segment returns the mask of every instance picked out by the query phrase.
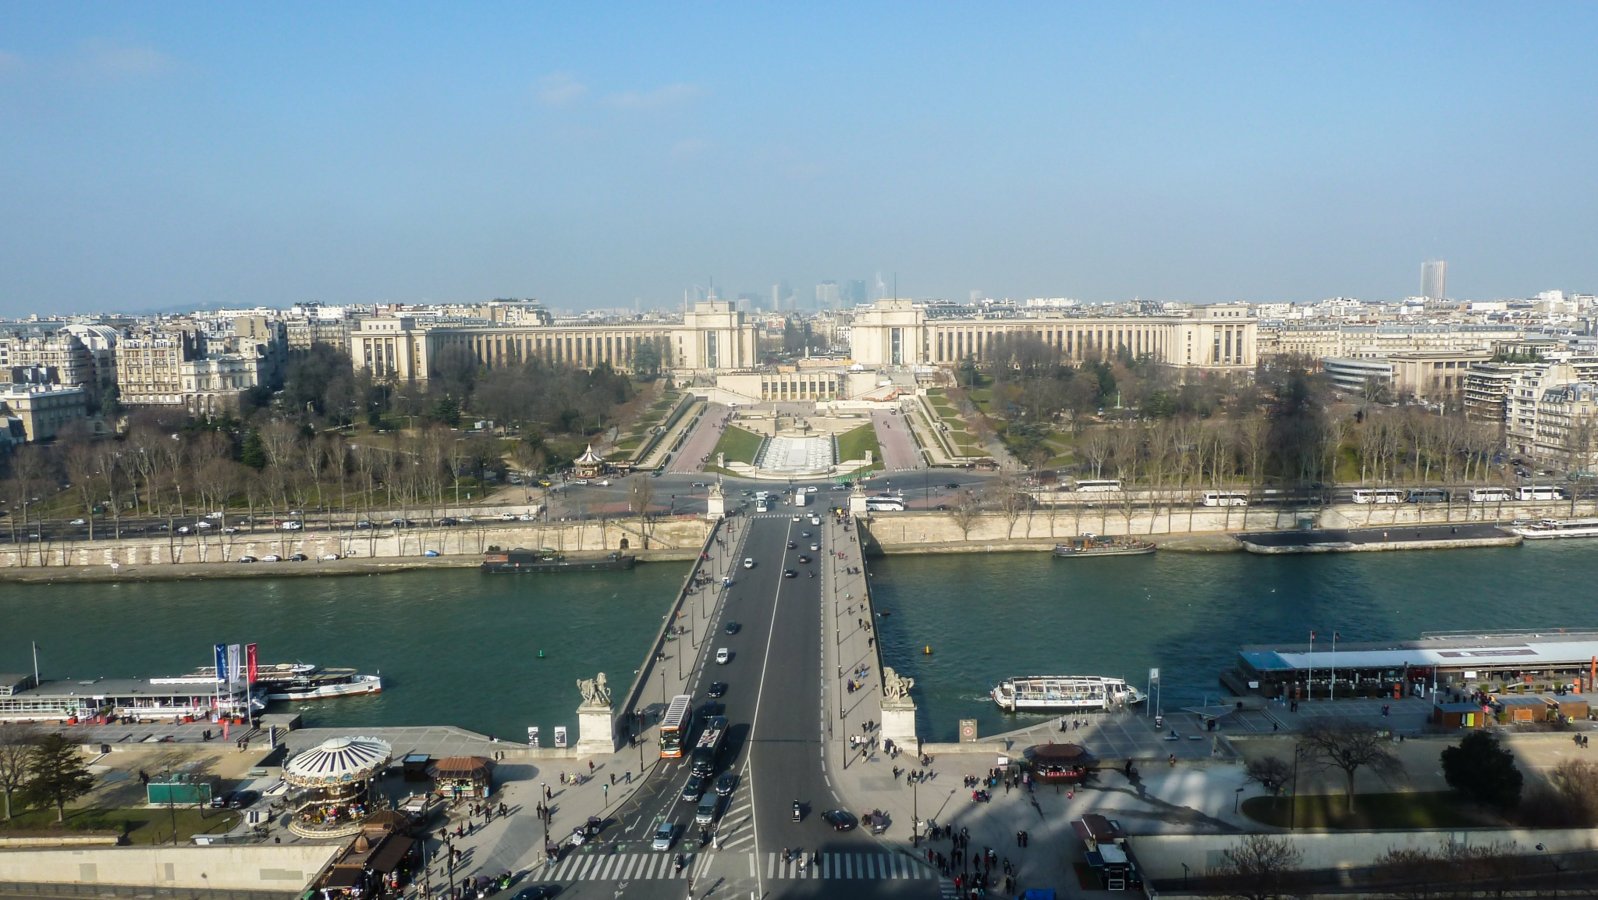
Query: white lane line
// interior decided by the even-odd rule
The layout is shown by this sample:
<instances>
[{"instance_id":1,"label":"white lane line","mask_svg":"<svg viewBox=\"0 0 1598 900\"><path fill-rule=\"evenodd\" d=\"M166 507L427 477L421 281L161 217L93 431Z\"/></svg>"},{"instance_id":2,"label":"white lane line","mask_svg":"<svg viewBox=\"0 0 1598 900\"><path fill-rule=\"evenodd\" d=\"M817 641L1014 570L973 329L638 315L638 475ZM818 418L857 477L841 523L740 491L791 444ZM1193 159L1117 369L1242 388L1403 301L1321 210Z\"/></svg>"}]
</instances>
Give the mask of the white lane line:
<instances>
[{"instance_id":1,"label":"white lane line","mask_svg":"<svg viewBox=\"0 0 1598 900\"><path fill-rule=\"evenodd\" d=\"M784 579L779 577L774 598L759 687L757 691L756 708L750 727L751 742L758 733L758 725L765 682L770 660L770 653L775 637L775 627ZM746 762L749 772L750 799L751 807L755 807L755 779L753 775L753 754L751 751ZM751 822L753 829L756 854L759 847L758 822L756 817L752 815ZM757 887L756 896L764 896L763 886L757 872ZM785 544L792 532L791 521L784 532L783 540Z\"/></svg>"}]
</instances>

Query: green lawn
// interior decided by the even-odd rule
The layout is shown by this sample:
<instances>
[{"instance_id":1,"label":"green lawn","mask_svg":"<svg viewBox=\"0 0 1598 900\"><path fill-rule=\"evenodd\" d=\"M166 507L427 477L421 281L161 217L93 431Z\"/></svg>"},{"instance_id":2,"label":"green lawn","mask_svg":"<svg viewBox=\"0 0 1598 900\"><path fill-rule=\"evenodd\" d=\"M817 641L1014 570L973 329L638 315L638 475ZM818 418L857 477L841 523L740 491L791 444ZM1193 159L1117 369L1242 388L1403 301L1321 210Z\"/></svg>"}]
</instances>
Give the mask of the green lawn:
<instances>
[{"instance_id":1,"label":"green lawn","mask_svg":"<svg viewBox=\"0 0 1598 900\"><path fill-rule=\"evenodd\" d=\"M872 425L864 425L838 435L839 462L864 458L867 451L871 451L874 464L881 461L881 451Z\"/></svg>"},{"instance_id":2,"label":"green lawn","mask_svg":"<svg viewBox=\"0 0 1598 900\"><path fill-rule=\"evenodd\" d=\"M729 425L710 455L713 462L719 454L724 453L727 462L740 462L752 465L763 440L761 436L736 426Z\"/></svg>"},{"instance_id":3,"label":"green lawn","mask_svg":"<svg viewBox=\"0 0 1598 900\"><path fill-rule=\"evenodd\" d=\"M1355 811L1351 816L1346 811L1346 799L1343 794L1303 795L1296 799L1297 811L1293 811L1293 797L1256 797L1242 802L1243 813L1264 824L1285 828L1292 826L1308 829L1347 830L1424 829L1500 826L1504 823L1452 792L1356 794Z\"/></svg>"},{"instance_id":4,"label":"green lawn","mask_svg":"<svg viewBox=\"0 0 1598 900\"><path fill-rule=\"evenodd\" d=\"M37 809L17 814L10 822L0 821L0 834L54 832L91 832L126 833L130 842L139 846L172 842L174 818L180 843L186 843L194 834L211 834L229 831L237 824L240 814L233 811L180 807L170 810L165 807L134 807L113 809L68 808L65 823L57 824L54 809Z\"/></svg>"}]
</instances>

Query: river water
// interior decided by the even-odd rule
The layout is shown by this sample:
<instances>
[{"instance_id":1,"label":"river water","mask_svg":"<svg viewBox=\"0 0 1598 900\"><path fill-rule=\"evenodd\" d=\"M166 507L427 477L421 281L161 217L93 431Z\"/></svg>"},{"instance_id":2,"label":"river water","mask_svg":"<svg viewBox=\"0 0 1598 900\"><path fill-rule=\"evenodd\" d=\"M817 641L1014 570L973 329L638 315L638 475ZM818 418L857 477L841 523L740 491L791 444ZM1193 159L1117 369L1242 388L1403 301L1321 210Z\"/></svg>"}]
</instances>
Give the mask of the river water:
<instances>
[{"instance_id":1,"label":"river water","mask_svg":"<svg viewBox=\"0 0 1598 900\"><path fill-rule=\"evenodd\" d=\"M445 570L362 577L229 579L210 582L157 582L44 585L0 584L0 672L30 671L30 641L37 641L43 678L141 677L184 673L211 663L212 644L257 642L260 663L303 661L382 673L385 693L299 704L307 725L335 726L452 724L517 741L525 740L528 725L540 726L543 747L552 746L553 726L565 725L576 741L577 679L605 671L617 701L626 692L687 571L688 563L655 563L624 572L550 576L486 576L474 570Z\"/></svg>"},{"instance_id":2,"label":"river water","mask_svg":"<svg viewBox=\"0 0 1598 900\"><path fill-rule=\"evenodd\" d=\"M985 696L994 682L1016 674L1117 674L1142 687L1151 666L1162 670L1164 708L1177 708L1220 695L1218 674L1233 664L1239 645L1305 641L1311 629L1349 641L1404 639L1432 630L1506 630L1597 627L1598 541L1570 540L1494 549L1278 556L1161 553L1147 557L1058 561L1043 553L896 556L871 562L884 660L912 678L924 738L953 741L960 718L976 718L983 734L1027 725L1037 717L1002 715ZM37 640L45 678L176 674L209 663L212 643L259 642L261 662L302 660L383 673L385 694L302 705L307 724L336 726L450 724L519 741L535 723L549 746L553 725L575 726L576 680L605 670L619 701L688 569L686 563L654 563L627 572L551 577L490 577L468 569L381 576L110 584L0 585L0 671L28 671L30 641Z\"/></svg>"}]
</instances>

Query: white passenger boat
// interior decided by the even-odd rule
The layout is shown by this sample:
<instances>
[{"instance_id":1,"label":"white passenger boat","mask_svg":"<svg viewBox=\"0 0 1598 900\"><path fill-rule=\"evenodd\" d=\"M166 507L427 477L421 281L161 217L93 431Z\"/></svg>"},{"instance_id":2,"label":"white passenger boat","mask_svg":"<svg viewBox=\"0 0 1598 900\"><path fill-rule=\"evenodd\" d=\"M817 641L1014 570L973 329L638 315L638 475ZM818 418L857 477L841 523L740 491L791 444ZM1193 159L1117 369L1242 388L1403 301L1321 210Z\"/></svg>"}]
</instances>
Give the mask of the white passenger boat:
<instances>
[{"instance_id":1,"label":"white passenger boat","mask_svg":"<svg viewBox=\"0 0 1598 900\"><path fill-rule=\"evenodd\" d=\"M1542 519L1528 523L1512 524L1508 530L1528 540L1564 538L1585 538L1598 537L1598 518L1575 518L1571 519Z\"/></svg>"},{"instance_id":2,"label":"white passenger boat","mask_svg":"<svg viewBox=\"0 0 1598 900\"><path fill-rule=\"evenodd\" d=\"M307 663L276 663L257 667L256 684L269 702L287 702L379 693L383 690L381 676L360 674L354 668L327 668ZM214 679L215 668L203 667L196 671L195 676L204 679Z\"/></svg>"},{"instance_id":3,"label":"white passenger boat","mask_svg":"<svg viewBox=\"0 0 1598 900\"><path fill-rule=\"evenodd\" d=\"M1010 678L996 685L991 692L992 699L1000 708L1010 712L1076 711L1113 709L1144 702L1145 696L1120 678L1083 675L1032 675Z\"/></svg>"}]
</instances>

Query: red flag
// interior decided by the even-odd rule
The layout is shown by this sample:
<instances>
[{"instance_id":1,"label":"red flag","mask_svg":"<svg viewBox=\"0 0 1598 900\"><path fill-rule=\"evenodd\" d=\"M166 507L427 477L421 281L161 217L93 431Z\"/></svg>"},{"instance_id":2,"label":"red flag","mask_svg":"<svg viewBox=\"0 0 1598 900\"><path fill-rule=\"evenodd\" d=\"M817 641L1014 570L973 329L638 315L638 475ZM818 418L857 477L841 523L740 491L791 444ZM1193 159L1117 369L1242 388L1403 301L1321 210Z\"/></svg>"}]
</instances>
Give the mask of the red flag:
<instances>
[{"instance_id":1,"label":"red flag","mask_svg":"<svg viewBox=\"0 0 1598 900\"><path fill-rule=\"evenodd\" d=\"M1311 630L1309 634L1309 639L1312 643L1316 638L1316 631Z\"/></svg>"},{"instance_id":2,"label":"red flag","mask_svg":"<svg viewBox=\"0 0 1598 900\"><path fill-rule=\"evenodd\" d=\"M246 653L248 680L248 684L253 685L257 680L258 671L257 644L251 643L246 645Z\"/></svg>"}]
</instances>

